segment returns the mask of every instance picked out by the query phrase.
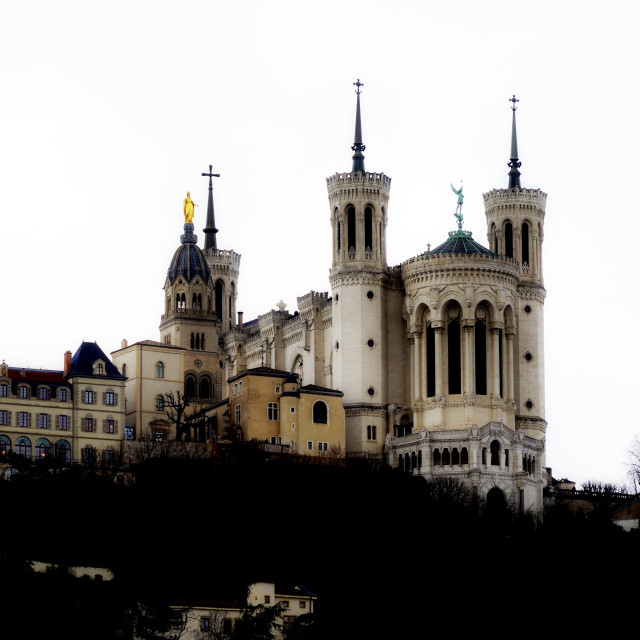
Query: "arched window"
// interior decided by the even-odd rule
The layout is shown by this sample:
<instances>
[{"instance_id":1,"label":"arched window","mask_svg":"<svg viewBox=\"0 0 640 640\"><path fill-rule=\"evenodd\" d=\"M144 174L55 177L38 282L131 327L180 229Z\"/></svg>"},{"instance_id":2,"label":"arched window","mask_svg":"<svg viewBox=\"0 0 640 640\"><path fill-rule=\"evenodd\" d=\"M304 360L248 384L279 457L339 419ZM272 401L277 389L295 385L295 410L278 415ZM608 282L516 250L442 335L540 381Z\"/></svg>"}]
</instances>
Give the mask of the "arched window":
<instances>
[{"instance_id":1,"label":"arched window","mask_svg":"<svg viewBox=\"0 0 640 640\"><path fill-rule=\"evenodd\" d=\"M16 448L16 453L23 456L27 458L31 458L31 443L29 439L23 436L17 439L15 444Z\"/></svg>"},{"instance_id":2,"label":"arched window","mask_svg":"<svg viewBox=\"0 0 640 640\"><path fill-rule=\"evenodd\" d=\"M373 235L373 225L372 220L373 216L371 207L367 206L365 209L365 257L368 259L372 259Z\"/></svg>"},{"instance_id":3,"label":"arched window","mask_svg":"<svg viewBox=\"0 0 640 640\"><path fill-rule=\"evenodd\" d=\"M417 466L417 459L415 451L411 453L411 469L414 470Z\"/></svg>"},{"instance_id":4,"label":"arched window","mask_svg":"<svg viewBox=\"0 0 640 640\"><path fill-rule=\"evenodd\" d=\"M434 467L439 466L437 467L441 466L441 455L439 449L436 448L433 453L433 463Z\"/></svg>"},{"instance_id":5,"label":"arched window","mask_svg":"<svg viewBox=\"0 0 640 640\"><path fill-rule=\"evenodd\" d=\"M36 441L35 448L35 458L39 459L47 457L51 454L51 445L49 441L45 438L41 438Z\"/></svg>"},{"instance_id":6,"label":"arched window","mask_svg":"<svg viewBox=\"0 0 640 640\"><path fill-rule=\"evenodd\" d=\"M156 410L159 411L164 411L164 396L159 394L156 398Z\"/></svg>"},{"instance_id":7,"label":"arched window","mask_svg":"<svg viewBox=\"0 0 640 640\"><path fill-rule=\"evenodd\" d=\"M341 223L338 219L337 226L337 250L340 251L341 247Z\"/></svg>"},{"instance_id":8,"label":"arched window","mask_svg":"<svg viewBox=\"0 0 640 640\"><path fill-rule=\"evenodd\" d=\"M511 222L507 222L505 225L504 235L505 245L505 255L510 258L513 258L513 226Z\"/></svg>"},{"instance_id":9,"label":"arched window","mask_svg":"<svg viewBox=\"0 0 640 640\"><path fill-rule=\"evenodd\" d=\"M276 421L279 419L278 414L278 404L274 402L269 402L268 405L267 410L268 408L267 414L268 420Z\"/></svg>"},{"instance_id":10,"label":"arched window","mask_svg":"<svg viewBox=\"0 0 640 640\"><path fill-rule=\"evenodd\" d=\"M491 466L500 466L500 444L497 440L493 440L490 445L491 459Z\"/></svg>"},{"instance_id":11,"label":"arched window","mask_svg":"<svg viewBox=\"0 0 640 640\"><path fill-rule=\"evenodd\" d=\"M203 376L200 382L200 399L209 399L211 394L210 391L210 380L207 376Z\"/></svg>"},{"instance_id":12,"label":"arched window","mask_svg":"<svg viewBox=\"0 0 640 640\"><path fill-rule=\"evenodd\" d=\"M468 451L466 447L461 448L461 465L464 465L469 463L468 455Z\"/></svg>"},{"instance_id":13,"label":"arched window","mask_svg":"<svg viewBox=\"0 0 640 640\"><path fill-rule=\"evenodd\" d=\"M241 406L242 405L238 404L235 407L235 423L240 425L241 421Z\"/></svg>"},{"instance_id":14,"label":"arched window","mask_svg":"<svg viewBox=\"0 0 640 640\"><path fill-rule=\"evenodd\" d=\"M5 456L11 453L11 441L7 436L3 435L0 438L0 456Z\"/></svg>"},{"instance_id":15,"label":"arched window","mask_svg":"<svg viewBox=\"0 0 640 640\"><path fill-rule=\"evenodd\" d=\"M404 460L402 454L399 454L398 459L398 467L401 471L404 470Z\"/></svg>"},{"instance_id":16,"label":"arched window","mask_svg":"<svg viewBox=\"0 0 640 640\"><path fill-rule=\"evenodd\" d=\"M355 252L357 248L356 231L357 226L356 223L356 215L355 208L350 205L347 209L347 221L348 249L350 258L355 258Z\"/></svg>"},{"instance_id":17,"label":"arched window","mask_svg":"<svg viewBox=\"0 0 640 640\"><path fill-rule=\"evenodd\" d=\"M410 453L406 453L404 457L405 458L404 463L404 470L407 471L411 471L411 460L409 454Z\"/></svg>"},{"instance_id":18,"label":"arched window","mask_svg":"<svg viewBox=\"0 0 640 640\"><path fill-rule=\"evenodd\" d=\"M526 221L522 223L521 236L521 254L522 258L521 262L528 265L530 261L529 254L529 225Z\"/></svg>"},{"instance_id":19,"label":"arched window","mask_svg":"<svg viewBox=\"0 0 640 640\"><path fill-rule=\"evenodd\" d=\"M58 461L64 463L70 463L71 459L71 449L70 445L67 441L63 440L58 440L55 445L55 456Z\"/></svg>"},{"instance_id":20,"label":"arched window","mask_svg":"<svg viewBox=\"0 0 640 640\"><path fill-rule=\"evenodd\" d=\"M476 388L475 393L479 395L487 395L487 368L486 335L486 327L484 321L476 320L474 331L475 339L475 374L476 378L475 383Z\"/></svg>"},{"instance_id":21,"label":"arched window","mask_svg":"<svg viewBox=\"0 0 640 640\"><path fill-rule=\"evenodd\" d=\"M426 354L427 376L427 396L431 397L435 396L436 390L436 369L435 346L435 331L430 323L426 331Z\"/></svg>"},{"instance_id":22,"label":"arched window","mask_svg":"<svg viewBox=\"0 0 640 640\"><path fill-rule=\"evenodd\" d=\"M220 279L215 284L214 292L215 308L218 319L223 319L223 311L224 289L224 284Z\"/></svg>"},{"instance_id":23,"label":"arched window","mask_svg":"<svg viewBox=\"0 0 640 640\"><path fill-rule=\"evenodd\" d=\"M316 401L313 406L313 423L327 424L328 420L328 408L325 402L321 401Z\"/></svg>"},{"instance_id":24,"label":"arched window","mask_svg":"<svg viewBox=\"0 0 640 640\"><path fill-rule=\"evenodd\" d=\"M449 466L450 464L450 453L447 447L443 449L442 458L442 465L445 466Z\"/></svg>"},{"instance_id":25,"label":"arched window","mask_svg":"<svg viewBox=\"0 0 640 640\"><path fill-rule=\"evenodd\" d=\"M164 364L160 361L156 363L156 377L159 378L164 378Z\"/></svg>"},{"instance_id":26,"label":"arched window","mask_svg":"<svg viewBox=\"0 0 640 640\"><path fill-rule=\"evenodd\" d=\"M418 452L418 458L417 465L419 469L421 468L422 464L422 452L420 449Z\"/></svg>"},{"instance_id":27,"label":"arched window","mask_svg":"<svg viewBox=\"0 0 640 640\"><path fill-rule=\"evenodd\" d=\"M486 465L486 455L487 451L485 446L482 450L482 464L485 465Z\"/></svg>"},{"instance_id":28,"label":"arched window","mask_svg":"<svg viewBox=\"0 0 640 640\"><path fill-rule=\"evenodd\" d=\"M187 398L194 398L196 395L196 381L194 376L188 375L185 382L185 394Z\"/></svg>"},{"instance_id":29,"label":"arched window","mask_svg":"<svg viewBox=\"0 0 640 640\"><path fill-rule=\"evenodd\" d=\"M448 394L461 394L461 353L460 330L460 323L456 320L452 320L448 325L447 329L448 347Z\"/></svg>"},{"instance_id":30,"label":"arched window","mask_svg":"<svg viewBox=\"0 0 640 640\"><path fill-rule=\"evenodd\" d=\"M457 448L453 448L452 453L452 465L459 465L460 463L459 452Z\"/></svg>"}]
</instances>

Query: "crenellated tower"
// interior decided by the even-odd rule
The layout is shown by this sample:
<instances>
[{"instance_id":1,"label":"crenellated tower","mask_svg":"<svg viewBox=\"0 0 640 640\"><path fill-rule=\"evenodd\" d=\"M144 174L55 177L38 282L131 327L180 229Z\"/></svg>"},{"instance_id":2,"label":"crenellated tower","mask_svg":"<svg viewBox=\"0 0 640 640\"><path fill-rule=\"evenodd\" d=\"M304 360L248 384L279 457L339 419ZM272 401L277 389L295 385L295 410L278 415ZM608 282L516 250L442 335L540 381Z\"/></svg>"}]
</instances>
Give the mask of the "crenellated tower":
<instances>
[{"instance_id":1,"label":"crenellated tower","mask_svg":"<svg viewBox=\"0 0 640 640\"><path fill-rule=\"evenodd\" d=\"M334 387L343 391L347 421L347 450L353 452L368 450L367 433L372 434L372 426L381 436L375 445L382 452L382 435L386 430L386 406L390 401L389 363L390 321L391 308L401 309L400 286L394 287L386 261L386 238L387 210L391 179L382 173L366 172L364 162L360 102L362 83L358 80L355 84L357 93L355 131L351 173L338 173L327 179L332 229L332 262L330 280L332 291L332 321L333 335L331 373ZM399 299L392 302L392 290ZM402 357L396 353L396 362Z\"/></svg>"},{"instance_id":2,"label":"crenellated tower","mask_svg":"<svg viewBox=\"0 0 640 640\"><path fill-rule=\"evenodd\" d=\"M509 180L507 189L495 189L483 195L487 222L489 246L495 253L514 259L519 265L520 276L517 288L519 302L516 311L516 332L514 338L514 352L515 384L514 395L516 428L522 428L526 435L539 439L543 438L546 428L545 407L544 352L544 326L543 311L546 292L543 281L542 247L546 201L547 194L538 189L521 188L516 128L516 105L518 101L514 96L510 99L512 112L512 135Z\"/></svg>"}]
</instances>

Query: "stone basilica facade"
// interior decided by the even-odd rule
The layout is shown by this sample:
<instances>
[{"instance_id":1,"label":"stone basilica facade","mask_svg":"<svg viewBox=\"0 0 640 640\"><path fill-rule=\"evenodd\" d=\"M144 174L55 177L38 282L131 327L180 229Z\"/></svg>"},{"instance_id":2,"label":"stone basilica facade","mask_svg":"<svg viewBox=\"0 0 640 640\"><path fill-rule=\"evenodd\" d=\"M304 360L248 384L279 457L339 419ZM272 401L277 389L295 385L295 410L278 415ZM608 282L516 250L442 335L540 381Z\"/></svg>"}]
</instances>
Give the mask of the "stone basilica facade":
<instances>
[{"instance_id":1,"label":"stone basilica facade","mask_svg":"<svg viewBox=\"0 0 640 640\"><path fill-rule=\"evenodd\" d=\"M358 81L354 151L351 171L327 178L332 231L330 293L309 292L297 299L298 311L271 310L248 322L236 308L241 255L217 248L210 169L209 195L204 251L198 247L192 224L185 224L181 242L171 262L165 284L165 311L160 324L160 342L137 343L139 349L156 352L150 360L179 358L177 380L182 379L184 393L199 400L201 407L215 407L229 398L233 380L249 369L295 374L301 389L317 393L341 391L344 410L346 456L384 458L390 465L427 478L452 477L469 484L481 498L499 495L521 510L542 509L542 489L545 482L544 299L542 247L546 194L538 189L521 188L517 147L515 97L512 101L512 143L508 187L484 193L488 247L481 246L460 224L441 245L391 268L386 260L386 236L391 180L386 174L365 171L360 118L360 85ZM113 357L118 367L132 349L125 345ZM284 444L293 439L282 427L277 438ZM131 355L130 368L138 361Z\"/></svg>"}]
</instances>

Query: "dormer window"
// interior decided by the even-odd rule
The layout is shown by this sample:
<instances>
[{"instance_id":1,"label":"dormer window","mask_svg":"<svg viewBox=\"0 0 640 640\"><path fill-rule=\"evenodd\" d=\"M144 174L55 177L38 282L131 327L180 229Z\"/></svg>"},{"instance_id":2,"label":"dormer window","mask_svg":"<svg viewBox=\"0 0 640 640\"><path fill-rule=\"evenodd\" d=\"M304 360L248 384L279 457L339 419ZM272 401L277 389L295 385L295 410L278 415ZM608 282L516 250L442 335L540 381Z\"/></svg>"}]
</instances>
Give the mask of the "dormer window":
<instances>
[{"instance_id":1,"label":"dormer window","mask_svg":"<svg viewBox=\"0 0 640 640\"><path fill-rule=\"evenodd\" d=\"M101 375L99 376L105 375L105 367L104 362L100 361L96 361L98 362L93 363L93 374L96 375Z\"/></svg>"},{"instance_id":2,"label":"dormer window","mask_svg":"<svg viewBox=\"0 0 640 640\"><path fill-rule=\"evenodd\" d=\"M18 397L21 399L27 399L28 397L28 387L23 385L18 388Z\"/></svg>"}]
</instances>

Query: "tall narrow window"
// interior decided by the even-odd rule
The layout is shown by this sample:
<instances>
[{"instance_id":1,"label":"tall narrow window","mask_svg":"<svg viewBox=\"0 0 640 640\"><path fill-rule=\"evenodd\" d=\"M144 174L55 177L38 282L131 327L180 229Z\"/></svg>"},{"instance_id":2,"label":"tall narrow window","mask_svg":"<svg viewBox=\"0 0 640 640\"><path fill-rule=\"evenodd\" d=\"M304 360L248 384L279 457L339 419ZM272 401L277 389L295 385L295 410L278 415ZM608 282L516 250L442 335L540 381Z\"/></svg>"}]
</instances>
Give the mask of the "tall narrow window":
<instances>
[{"instance_id":1,"label":"tall narrow window","mask_svg":"<svg viewBox=\"0 0 640 640\"><path fill-rule=\"evenodd\" d=\"M436 390L436 369L435 346L435 331L430 323L426 331L426 354L427 376L427 396L431 397L435 396Z\"/></svg>"},{"instance_id":2,"label":"tall narrow window","mask_svg":"<svg viewBox=\"0 0 640 640\"><path fill-rule=\"evenodd\" d=\"M500 396L502 398L504 398L504 393L503 386L504 382L503 369L503 331L501 328L499 331L499 339L498 343L499 349L499 374Z\"/></svg>"},{"instance_id":3,"label":"tall narrow window","mask_svg":"<svg viewBox=\"0 0 640 640\"><path fill-rule=\"evenodd\" d=\"M185 395L189 398L194 398L196 395L196 382L193 376L190 375L186 377L185 390Z\"/></svg>"},{"instance_id":4,"label":"tall narrow window","mask_svg":"<svg viewBox=\"0 0 640 640\"><path fill-rule=\"evenodd\" d=\"M200 399L206 399L210 398L210 381L208 377L204 376L200 381Z\"/></svg>"},{"instance_id":5,"label":"tall narrow window","mask_svg":"<svg viewBox=\"0 0 640 640\"><path fill-rule=\"evenodd\" d=\"M350 257L355 258L355 252L357 248L356 229L356 214L355 209L352 205L347 208L348 236L348 248Z\"/></svg>"},{"instance_id":6,"label":"tall narrow window","mask_svg":"<svg viewBox=\"0 0 640 640\"><path fill-rule=\"evenodd\" d=\"M483 321L477 320L475 324L475 370L476 376L475 393L479 395L487 395L487 368L486 345L486 327Z\"/></svg>"},{"instance_id":7,"label":"tall narrow window","mask_svg":"<svg viewBox=\"0 0 640 640\"><path fill-rule=\"evenodd\" d=\"M529 264L530 261L529 256L529 226L527 222L523 222L522 226L521 235L521 241L522 249L521 253L522 257L522 264Z\"/></svg>"},{"instance_id":8,"label":"tall narrow window","mask_svg":"<svg viewBox=\"0 0 640 640\"><path fill-rule=\"evenodd\" d=\"M337 223L337 248L339 252L341 249L341 224L339 220Z\"/></svg>"},{"instance_id":9,"label":"tall narrow window","mask_svg":"<svg viewBox=\"0 0 640 640\"><path fill-rule=\"evenodd\" d=\"M513 227L511 222L507 222L505 225L505 255L510 258L513 258Z\"/></svg>"},{"instance_id":10,"label":"tall narrow window","mask_svg":"<svg viewBox=\"0 0 640 640\"><path fill-rule=\"evenodd\" d=\"M215 310L219 320L223 318L223 293L224 286L222 281L218 280L215 285L214 297L215 303Z\"/></svg>"},{"instance_id":11,"label":"tall narrow window","mask_svg":"<svg viewBox=\"0 0 640 640\"><path fill-rule=\"evenodd\" d=\"M373 222L372 220L373 216L371 207L365 207L365 249L367 259L372 259L373 239Z\"/></svg>"},{"instance_id":12,"label":"tall narrow window","mask_svg":"<svg viewBox=\"0 0 640 640\"><path fill-rule=\"evenodd\" d=\"M312 419L313 423L327 424L328 420L328 409L326 404L322 401L316 401L313 406L313 417Z\"/></svg>"},{"instance_id":13,"label":"tall narrow window","mask_svg":"<svg viewBox=\"0 0 640 640\"><path fill-rule=\"evenodd\" d=\"M156 365L156 377L159 378L164 378L164 365L163 363L159 361Z\"/></svg>"},{"instance_id":14,"label":"tall narrow window","mask_svg":"<svg viewBox=\"0 0 640 640\"><path fill-rule=\"evenodd\" d=\"M447 329L448 347L448 394L461 394L461 355L460 332L460 323L456 320L452 320L448 325Z\"/></svg>"},{"instance_id":15,"label":"tall narrow window","mask_svg":"<svg viewBox=\"0 0 640 640\"><path fill-rule=\"evenodd\" d=\"M278 416L278 404L274 402L269 402L268 405L268 420L276 421L279 419Z\"/></svg>"}]
</instances>

